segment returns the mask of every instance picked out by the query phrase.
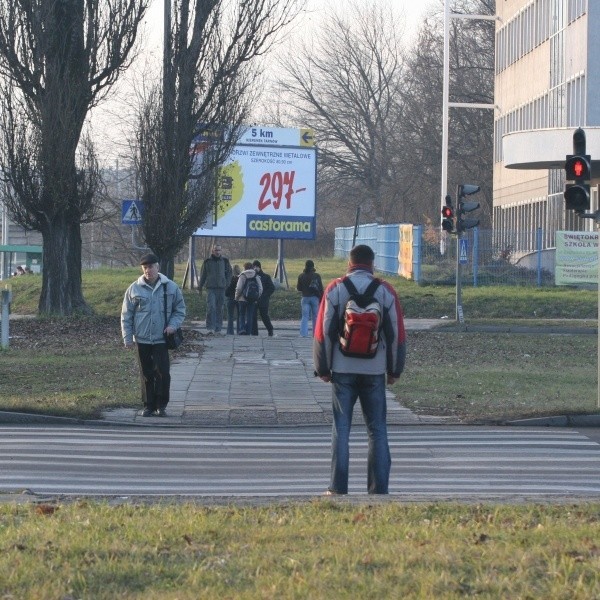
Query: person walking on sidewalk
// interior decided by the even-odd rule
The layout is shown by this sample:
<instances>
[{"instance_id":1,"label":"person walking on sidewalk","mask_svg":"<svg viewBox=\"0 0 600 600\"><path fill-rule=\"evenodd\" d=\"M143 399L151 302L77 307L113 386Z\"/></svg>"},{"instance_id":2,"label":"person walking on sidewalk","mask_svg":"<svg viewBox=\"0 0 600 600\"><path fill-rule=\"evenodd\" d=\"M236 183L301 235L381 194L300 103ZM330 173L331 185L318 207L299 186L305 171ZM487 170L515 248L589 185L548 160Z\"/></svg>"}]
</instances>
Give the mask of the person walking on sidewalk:
<instances>
[{"instance_id":1,"label":"person walking on sidewalk","mask_svg":"<svg viewBox=\"0 0 600 600\"><path fill-rule=\"evenodd\" d=\"M216 242L213 246L211 256L203 262L199 284L199 293L201 296L204 286L207 290L207 304L206 327L208 333L218 333L221 331L223 322L223 310L225 299L225 290L232 276L232 270L228 258L222 256L222 246Z\"/></svg>"},{"instance_id":2,"label":"person walking on sidewalk","mask_svg":"<svg viewBox=\"0 0 600 600\"><path fill-rule=\"evenodd\" d=\"M236 288L235 296L240 312L240 335L252 335L252 325L256 310L257 302L262 293L262 283L255 270L250 262L244 263L244 270L240 275Z\"/></svg>"},{"instance_id":3,"label":"person walking on sidewalk","mask_svg":"<svg viewBox=\"0 0 600 600\"><path fill-rule=\"evenodd\" d=\"M313 260L306 260L303 272L299 275L296 289L302 293L301 304L301 311L300 334L303 338L308 336L308 328L309 318L312 322L313 337L314 336L316 319L320 301L323 293L323 285L320 275L316 272Z\"/></svg>"},{"instance_id":4,"label":"person walking on sidewalk","mask_svg":"<svg viewBox=\"0 0 600 600\"><path fill-rule=\"evenodd\" d=\"M275 287L272 278L262 270L261 264L259 260L254 260L252 264L262 284L263 291L257 303L257 309L253 320L252 331L252 335L258 335L258 316L260 315L262 321L270 337L273 337L273 326L269 316L269 302L271 295L275 292Z\"/></svg>"},{"instance_id":5,"label":"person walking on sidewalk","mask_svg":"<svg viewBox=\"0 0 600 600\"><path fill-rule=\"evenodd\" d=\"M368 466L367 489L369 494L387 494L391 464L386 421L386 374L388 384L393 384L403 371L405 362L406 340L402 310L396 292L387 282L374 278L373 272L375 255L368 245L358 245L351 250L348 272L344 277L336 279L327 286L319 310L313 345L315 374L333 386L333 417L331 479L326 495L346 494L348 490L349 462L349 439L355 402L359 398L368 433ZM363 334L370 327L368 335Z\"/></svg>"},{"instance_id":6,"label":"person walking on sidewalk","mask_svg":"<svg viewBox=\"0 0 600 600\"><path fill-rule=\"evenodd\" d=\"M148 417L152 415L166 416L165 409L169 402L170 386L171 381L169 355L164 336L174 334L177 328L181 326L185 318L186 310L182 293L177 284L159 272L159 259L153 254L145 254L140 261L143 273L126 291L122 305L121 316L121 327L125 348L130 349L136 346L142 386L143 416ZM168 318L165 324L165 302Z\"/></svg>"}]
</instances>

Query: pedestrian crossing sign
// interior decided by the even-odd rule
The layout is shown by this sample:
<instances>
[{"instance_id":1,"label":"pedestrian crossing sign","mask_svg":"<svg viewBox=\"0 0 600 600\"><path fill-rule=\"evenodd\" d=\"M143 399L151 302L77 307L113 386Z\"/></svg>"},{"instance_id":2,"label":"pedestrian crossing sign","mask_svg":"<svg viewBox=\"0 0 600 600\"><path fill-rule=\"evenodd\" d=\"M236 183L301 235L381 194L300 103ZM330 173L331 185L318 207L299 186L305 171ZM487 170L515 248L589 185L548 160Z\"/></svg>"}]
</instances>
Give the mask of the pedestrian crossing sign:
<instances>
[{"instance_id":1,"label":"pedestrian crossing sign","mask_svg":"<svg viewBox=\"0 0 600 600\"><path fill-rule=\"evenodd\" d=\"M142 223L143 202L139 200L122 200L122 224L127 225L138 225Z\"/></svg>"},{"instance_id":2,"label":"pedestrian crossing sign","mask_svg":"<svg viewBox=\"0 0 600 600\"><path fill-rule=\"evenodd\" d=\"M468 240L460 237L459 242L459 264L468 264Z\"/></svg>"}]
</instances>

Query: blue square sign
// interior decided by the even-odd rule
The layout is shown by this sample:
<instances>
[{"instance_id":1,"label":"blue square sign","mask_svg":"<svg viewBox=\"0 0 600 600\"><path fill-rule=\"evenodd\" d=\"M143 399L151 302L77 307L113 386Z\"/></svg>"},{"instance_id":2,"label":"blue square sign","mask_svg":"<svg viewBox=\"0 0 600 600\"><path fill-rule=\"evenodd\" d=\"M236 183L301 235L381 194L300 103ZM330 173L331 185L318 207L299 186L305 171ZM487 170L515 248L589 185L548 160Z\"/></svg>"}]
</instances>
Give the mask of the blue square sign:
<instances>
[{"instance_id":1,"label":"blue square sign","mask_svg":"<svg viewBox=\"0 0 600 600\"><path fill-rule=\"evenodd\" d=\"M464 238L459 238L459 264L468 264L468 240Z\"/></svg>"},{"instance_id":2,"label":"blue square sign","mask_svg":"<svg viewBox=\"0 0 600 600\"><path fill-rule=\"evenodd\" d=\"M138 225L142 223L143 206L143 202L139 200L131 200L122 200L122 224L127 225Z\"/></svg>"}]
</instances>

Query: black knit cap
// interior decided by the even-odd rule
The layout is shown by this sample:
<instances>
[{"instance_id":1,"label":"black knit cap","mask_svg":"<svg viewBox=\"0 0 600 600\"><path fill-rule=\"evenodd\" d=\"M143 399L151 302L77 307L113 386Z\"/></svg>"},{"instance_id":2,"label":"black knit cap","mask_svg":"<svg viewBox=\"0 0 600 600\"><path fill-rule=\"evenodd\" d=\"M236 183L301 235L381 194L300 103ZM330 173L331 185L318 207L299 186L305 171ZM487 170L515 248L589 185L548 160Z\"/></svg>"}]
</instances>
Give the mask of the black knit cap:
<instances>
[{"instance_id":1,"label":"black knit cap","mask_svg":"<svg viewBox=\"0 0 600 600\"><path fill-rule=\"evenodd\" d=\"M158 263L160 262L158 258L155 254L151 253L142 256L140 260L140 265L145 265Z\"/></svg>"}]
</instances>

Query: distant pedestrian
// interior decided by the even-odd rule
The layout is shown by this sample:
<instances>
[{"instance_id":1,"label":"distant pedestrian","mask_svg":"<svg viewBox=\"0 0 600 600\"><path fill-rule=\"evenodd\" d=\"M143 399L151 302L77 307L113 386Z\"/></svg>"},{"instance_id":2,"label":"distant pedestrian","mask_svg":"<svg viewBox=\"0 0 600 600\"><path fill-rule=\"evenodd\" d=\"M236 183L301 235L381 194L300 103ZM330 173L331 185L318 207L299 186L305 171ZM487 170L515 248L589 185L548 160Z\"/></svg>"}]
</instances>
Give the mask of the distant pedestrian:
<instances>
[{"instance_id":1,"label":"distant pedestrian","mask_svg":"<svg viewBox=\"0 0 600 600\"><path fill-rule=\"evenodd\" d=\"M299 275L296 289L302 293L301 304L301 312L300 335L307 338L309 319L312 323L312 329L314 337L316 319L320 300L323 293L323 285L320 275L316 272L313 260L306 260L303 272Z\"/></svg>"},{"instance_id":2,"label":"distant pedestrian","mask_svg":"<svg viewBox=\"0 0 600 600\"><path fill-rule=\"evenodd\" d=\"M333 420L331 478L326 495L346 494L348 490L349 464L349 439L355 402L359 398L368 434L368 468L367 489L369 494L387 494L391 464L386 421L386 374L388 384L393 384L404 370L406 347L405 332L402 310L395 291L387 282L373 278L373 269L375 256L370 246L358 245L351 250L347 275L331 282L325 291L325 297L320 306L313 348L316 374L325 382L331 382L333 387Z\"/></svg>"},{"instance_id":3,"label":"distant pedestrian","mask_svg":"<svg viewBox=\"0 0 600 600\"><path fill-rule=\"evenodd\" d=\"M254 317L252 329L252 335L258 335L258 316L260 315L262 321L268 333L268 336L273 336L273 326L269 314L269 303L271 295L275 292L275 286L271 277L263 271L259 260L254 260L252 264L257 274L261 281L263 290L261 295L257 303L257 310Z\"/></svg>"},{"instance_id":4,"label":"distant pedestrian","mask_svg":"<svg viewBox=\"0 0 600 600\"><path fill-rule=\"evenodd\" d=\"M235 291L241 270L238 264L233 266L232 275L228 286L225 291L225 295L227 299L227 312L228 316L227 335L240 334L240 320L238 303L235 299Z\"/></svg>"},{"instance_id":5,"label":"distant pedestrian","mask_svg":"<svg viewBox=\"0 0 600 600\"><path fill-rule=\"evenodd\" d=\"M137 350L142 386L142 396L144 407L143 416L148 417L154 414L158 416L166 416L165 410L169 400L171 375L168 349L165 342L165 336L173 334L184 321L186 310L182 293L177 284L159 272L159 259L153 254L146 254L140 259L143 275L130 285L125 294L121 314L121 327L125 348L129 349L135 346ZM165 322L165 304L166 306L167 322Z\"/></svg>"},{"instance_id":6,"label":"distant pedestrian","mask_svg":"<svg viewBox=\"0 0 600 600\"><path fill-rule=\"evenodd\" d=\"M223 310L225 298L225 290L231 278L232 273L231 266L228 259L222 256L222 246L216 242L213 246L211 256L203 262L199 284L199 293L202 294L202 290L206 287L207 291L207 304L206 327L208 333L218 333L222 330L223 314Z\"/></svg>"},{"instance_id":7,"label":"distant pedestrian","mask_svg":"<svg viewBox=\"0 0 600 600\"><path fill-rule=\"evenodd\" d=\"M244 263L244 271L240 274L236 288L235 299L238 303L240 311L240 335L252 335L252 325L256 310L258 300L262 293L262 282L253 267L251 262Z\"/></svg>"}]
</instances>

